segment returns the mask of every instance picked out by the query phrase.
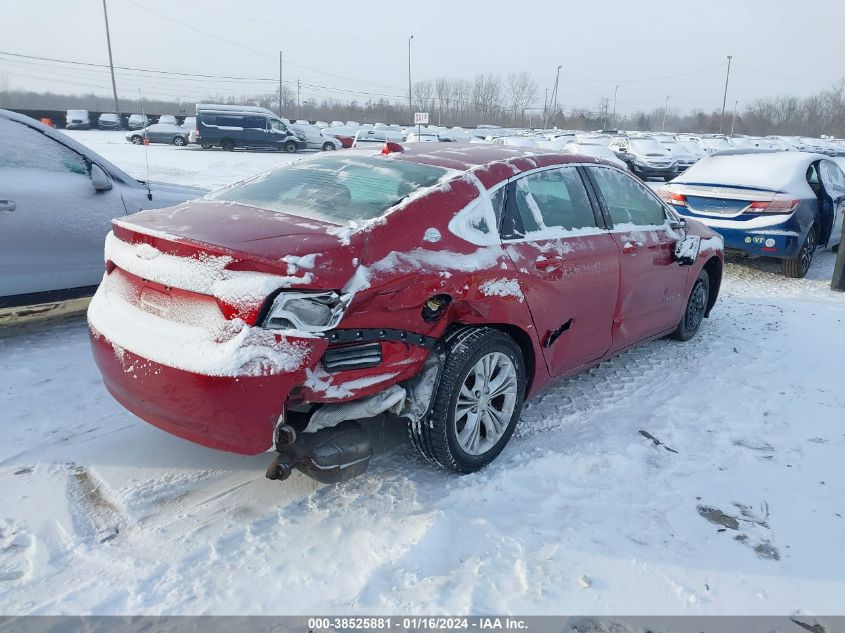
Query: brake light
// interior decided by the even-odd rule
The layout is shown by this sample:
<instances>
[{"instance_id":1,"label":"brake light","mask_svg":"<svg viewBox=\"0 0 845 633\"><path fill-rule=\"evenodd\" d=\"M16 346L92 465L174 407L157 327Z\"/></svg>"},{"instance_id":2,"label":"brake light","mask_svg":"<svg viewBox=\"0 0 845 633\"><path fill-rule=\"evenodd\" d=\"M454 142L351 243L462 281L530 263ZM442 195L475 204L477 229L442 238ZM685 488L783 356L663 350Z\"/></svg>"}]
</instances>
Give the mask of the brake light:
<instances>
[{"instance_id":1,"label":"brake light","mask_svg":"<svg viewBox=\"0 0 845 633\"><path fill-rule=\"evenodd\" d=\"M799 199L775 196L771 201L756 201L751 203L748 208L753 211L761 213L772 212L779 213L792 212L800 203Z\"/></svg>"},{"instance_id":2,"label":"brake light","mask_svg":"<svg viewBox=\"0 0 845 633\"><path fill-rule=\"evenodd\" d=\"M668 204L676 206L686 206L686 197L685 195L673 192L666 189L662 189L658 191L658 193L662 200Z\"/></svg>"},{"instance_id":3,"label":"brake light","mask_svg":"<svg viewBox=\"0 0 845 633\"><path fill-rule=\"evenodd\" d=\"M404 150L403 146L402 146L397 143L387 141L383 147L381 154L388 154L396 152L403 152Z\"/></svg>"}]
</instances>

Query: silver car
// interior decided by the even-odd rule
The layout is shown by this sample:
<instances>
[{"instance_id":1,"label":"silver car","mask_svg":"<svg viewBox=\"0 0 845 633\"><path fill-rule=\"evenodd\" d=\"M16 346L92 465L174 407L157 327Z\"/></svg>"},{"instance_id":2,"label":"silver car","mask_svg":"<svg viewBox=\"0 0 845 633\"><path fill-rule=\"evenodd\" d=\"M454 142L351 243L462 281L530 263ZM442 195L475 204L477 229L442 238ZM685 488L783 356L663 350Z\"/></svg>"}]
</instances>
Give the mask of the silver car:
<instances>
[{"instance_id":1,"label":"silver car","mask_svg":"<svg viewBox=\"0 0 845 633\"><path fill-rule=\"evenodd\" d=\"M143 183L135 179L73 139L28 117L4 110L0 110L0 223L0 313L13 308L82 297L92 294L104 274L103 243L113 219L145 209L171 206L202 195L205 191L191 187Z\"/></svg>"},{"instance_id":2,"label":"silver car","mask_svg":"<svg viewBox=\"0 0 845 633\"><path fill-rule=\"evenodd\" d=\"M329 151L342 149L342 143L335 137L323 132L320 128L307 124L294 123L288 125L289 128L304 135L307 149L320 149L324 151Z\"/></svg>"},{"instance_id":3,"label":"silver car","mask_svg":"<svg viewBox=\"0 0 845 633\"><path fill-rule=\"evenodd\" d=\"M143 143L145 138L151 143L160 143L171 144L179 146L184 146L188 144L190 131L174 124L164 123L151 124L144 129L132 131L126 134L126 139L132 143L139 145Z\"/></svg>"}]
</instances>

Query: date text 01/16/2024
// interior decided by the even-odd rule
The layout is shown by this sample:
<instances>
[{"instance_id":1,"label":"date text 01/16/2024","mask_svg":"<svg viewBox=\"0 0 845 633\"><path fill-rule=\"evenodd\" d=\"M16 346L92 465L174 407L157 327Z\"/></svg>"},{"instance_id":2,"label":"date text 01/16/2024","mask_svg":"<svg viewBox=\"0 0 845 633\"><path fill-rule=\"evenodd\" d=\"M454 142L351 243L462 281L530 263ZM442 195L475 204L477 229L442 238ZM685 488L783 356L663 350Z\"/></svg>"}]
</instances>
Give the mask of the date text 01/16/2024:
<instances>
[{"instance_id":1,"label":"date text 01/16/2024","mask_svg":"<svg viewBox=\"0 0 845 633\"><path fill-rule=\"evenodd\" d=\"M381 617L340 617L338 618L312 618L308 620L308 630L314 632L325 630L389 630L393 629L410 631L417 630L522 630L527 629L527 624L523 619L510 617L478 617L474 618L458 617L403 617L399 618Z\"/></svg>"}]
</instances>

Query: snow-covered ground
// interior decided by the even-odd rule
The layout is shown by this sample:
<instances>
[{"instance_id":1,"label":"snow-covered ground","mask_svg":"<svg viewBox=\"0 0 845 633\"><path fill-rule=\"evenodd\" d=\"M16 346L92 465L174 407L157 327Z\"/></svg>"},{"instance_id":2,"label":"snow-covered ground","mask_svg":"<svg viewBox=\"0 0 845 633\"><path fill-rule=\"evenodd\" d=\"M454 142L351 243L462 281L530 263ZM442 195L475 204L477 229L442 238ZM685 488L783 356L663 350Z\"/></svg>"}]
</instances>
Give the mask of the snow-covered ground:
<instances>
[{"instance_id":1,"label":"snow-covered ground","mask_svg":"<svg viewBox=\"0 0 845 633\"><path fill-rule=\"evenodd\" d=\"M205 150L194 144L183 147L161 144L133 145L126 140L125 132L90 130L64 130L66 134L84 144L134 177L143 180L147 180L147 162L149 166L149 180L210 188L218 188L274 167L315 153L315 149L289 154L273 150L225 152L219 148Z\"/></svg>"},{"instance_id":2,"label":"snow-covered ground","mask_svg":"<svg viewBox=\"0 0 845 633\"><path fill-rule=\"evenodd\" d=\"M845 296L828 290L834 255L820 252L807 280L787 280L768 266L728 265L721 299L697 337L687 343L663 340L644 345L551 388L528 403L513 440L498 459L480 473L459 477L430 466L414 453L401 426L386 422L371 424L378 452L367 474L341 486L323 486L297 473L282 484L263 478L269 456L241 457L205 449L158 431L122 409L106 393L90 355L84 318L78 317L0 329L0 434L0 604L4 613L419 613L740 614L845 611L845 414L845 335ZM285 155L209 152L150 146L153 178L196 184L223 184L286 159ZM143 175L143 148L107 142L91 146L135 175Z\"/></svg>"}]
</instances>

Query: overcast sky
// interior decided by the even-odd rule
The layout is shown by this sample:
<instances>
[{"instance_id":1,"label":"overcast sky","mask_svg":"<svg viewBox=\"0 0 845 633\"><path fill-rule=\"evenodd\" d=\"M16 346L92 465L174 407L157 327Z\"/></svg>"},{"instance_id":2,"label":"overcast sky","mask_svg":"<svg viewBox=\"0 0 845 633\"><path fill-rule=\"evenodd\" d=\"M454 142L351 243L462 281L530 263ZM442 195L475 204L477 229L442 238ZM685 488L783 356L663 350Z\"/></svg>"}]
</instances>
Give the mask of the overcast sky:
<instances>
[{"instance_id":1,"label":"overcast sky","mask_svg":"<svg viewBox=\"0 0 845 633\"><path fill-rule=\"evenodd\" d=\"M401 2L396 0L295 2L276 0L108 0L115 65L244 78L278 78L278 50L284 50L284 80L303 81L302 98L334 97L343 99L407 95L408 36L412 34L412 73L414 80L445 76L471 79L477 73L531 72L539 84L537 106L542 108L544 89L553 87L556 66L562 65L558 102L564 106L597 109L602 97L612 99L617 83L619 112L662 107L668 93L671 107L682 110L721 108L727 54L733 56L727 109L738 99L741 107L758 97L786 93L806 96L845 77L845 0L789 1L710 0L661 2L601 1L435 1ZM3 0L1 52L102 64L108 63L101 0ZM103 69L14 58L0 54L0 86L62 92L111 94L108 73ZM140 87L146 97L179 97L189 102L210 94L247 94L277 90L273 82L196 79L122 71L117 78L120 96L135 98Z\"/></svg>"}]
</instances>

